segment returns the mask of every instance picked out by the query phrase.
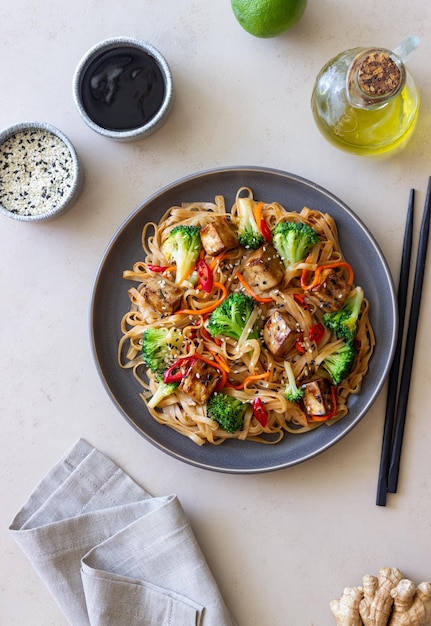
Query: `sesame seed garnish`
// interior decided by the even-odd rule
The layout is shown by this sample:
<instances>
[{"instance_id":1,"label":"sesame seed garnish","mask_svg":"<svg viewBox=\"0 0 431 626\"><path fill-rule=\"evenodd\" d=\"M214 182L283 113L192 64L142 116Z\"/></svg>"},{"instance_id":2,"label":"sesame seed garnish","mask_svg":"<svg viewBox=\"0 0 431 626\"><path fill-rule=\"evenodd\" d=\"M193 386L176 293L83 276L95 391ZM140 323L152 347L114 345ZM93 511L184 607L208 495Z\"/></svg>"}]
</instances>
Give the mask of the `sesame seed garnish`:
<instances>
[{"instance_id":1,"label":"sesame seed garnish","mask_svg":"<svg viewBox=\"0 0 431 626\"><path fill-rule=\"evenodd\" d=\"M0 146L0 202L4 208L15 214L24 215L37 215L49 212L56 207L73 183L73 160L70 151L61 139L47 131L40 129L18 131L10 137Z\"/></svg>"}]
</instances>

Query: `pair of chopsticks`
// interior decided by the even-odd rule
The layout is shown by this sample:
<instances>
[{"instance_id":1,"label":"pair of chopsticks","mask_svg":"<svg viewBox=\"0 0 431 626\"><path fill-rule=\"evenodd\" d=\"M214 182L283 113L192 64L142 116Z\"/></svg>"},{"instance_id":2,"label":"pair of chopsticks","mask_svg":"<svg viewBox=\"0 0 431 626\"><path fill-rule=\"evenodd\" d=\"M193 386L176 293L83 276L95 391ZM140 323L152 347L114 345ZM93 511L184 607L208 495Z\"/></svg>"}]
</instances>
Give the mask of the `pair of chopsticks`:
<instances>
[{"instance_id":1,"label":"pair of chopsticks","mask_svg":"<svg viewBox=\"0 0 431 626\"><path fill-rule=\"evenodd\" d=\"M398 484L402 446L407 410L415 346L427 252L430 226L431 196L431 176L428 186L420 231L409 318L405 343L404 356L400 377L401 356L402 352L410 269L413 233L414 209L414 189L410 193L404 238L397 299L399 320L396 346L388 380L388 390L377 492L376 504L385 507L388 493L396 493Z\"/></svg>"}]
</instances>

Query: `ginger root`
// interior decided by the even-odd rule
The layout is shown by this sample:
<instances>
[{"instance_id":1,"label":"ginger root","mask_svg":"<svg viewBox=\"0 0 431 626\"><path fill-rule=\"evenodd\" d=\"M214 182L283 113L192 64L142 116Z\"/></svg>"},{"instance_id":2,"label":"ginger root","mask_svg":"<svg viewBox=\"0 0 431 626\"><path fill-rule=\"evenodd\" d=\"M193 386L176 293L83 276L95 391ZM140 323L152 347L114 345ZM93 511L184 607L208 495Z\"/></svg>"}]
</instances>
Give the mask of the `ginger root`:
<instances>
[{"instance_id":1,"label":"ginger root","mask_svg":"<svg viewBox=\"0 0 431 626\"><path fill-rule=\"evenodd\" d=\"M337 626L424 626L431 625L431 582L423 582L417 586L411 581L405 578L399 569L385 567L380 569L377 576L367 575L363 577L362 586L345 588L341 597L330 602L330 608L336 620Z\"/></svg>"},{"instance_id":2,"label":"ginger root","mask_svg":"<svg viewBox=\"0 0 431 626\"><path fill-rule=\"evenodd\" d=\"M359 613L359 604L362 597L362 587L348 587L345 588L341 597L337 600L333 600L330 604L330 608L336 619L337 626L362 626L362 622Z\"/></svg>"},{"instance_id":3,"label":"ginger root","mask_svg":"<svg viewBox=\"0 0 431 626\"><path fill-rule=\"evenodd\" d=\"M416 587L412 581L403 578L391 592L394 602L393 611L389 622L389 626L423 626L431 621L431 583L427 582L421 583Z\"/></svg>"},{"instance_id":4,"label":"ginger root","mask_svg":"<svg viewBox=\"0 0 431 626\"><path fill-rule=\"evenodd\" d=\"M386 626L391 612L393 603L392 590L403 577L401 571L396 568L385 567L380 569L377 577L369 575L363 577L364 596L360 603L359 610L364 626Z\"/></svg>"}]
</instances>

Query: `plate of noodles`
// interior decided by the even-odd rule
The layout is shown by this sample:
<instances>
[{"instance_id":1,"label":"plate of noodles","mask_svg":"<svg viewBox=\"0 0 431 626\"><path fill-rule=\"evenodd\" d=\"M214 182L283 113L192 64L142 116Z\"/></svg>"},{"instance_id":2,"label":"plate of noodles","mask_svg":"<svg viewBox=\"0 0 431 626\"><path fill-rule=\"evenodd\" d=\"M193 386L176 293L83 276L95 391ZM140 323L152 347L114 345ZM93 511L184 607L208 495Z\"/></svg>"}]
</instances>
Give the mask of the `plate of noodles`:
<instances>
[{"instance_id":1,"label":"plate of noodles","mask_svg":"<svg viewBox=\"0 0 431 626\"><path fill-rule=\"evenodd\" d=\"M255 473L277 470L303 462L330 448L356 426L373 404L386 379L393 356L397 323L396 297L390 271L377 242L356 214L334 195L306 179L278 170L256 167L230 167L199 172L175 182L152 195L122 223L105 250L94 281L90 316L93 354L103 384L122 415L138 433L162 451L182 461L209 470L233 473ZM353 322L340 314L349 304Z\"/></svg>"}]
</instances>

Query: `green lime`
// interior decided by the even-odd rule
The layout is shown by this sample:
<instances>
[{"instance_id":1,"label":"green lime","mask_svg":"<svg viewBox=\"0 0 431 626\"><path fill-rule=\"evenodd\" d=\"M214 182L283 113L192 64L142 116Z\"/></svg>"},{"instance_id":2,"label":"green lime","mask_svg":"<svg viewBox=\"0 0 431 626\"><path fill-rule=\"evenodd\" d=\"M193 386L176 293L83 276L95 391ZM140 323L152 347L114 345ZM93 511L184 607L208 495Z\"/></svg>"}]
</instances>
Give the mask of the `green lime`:
<instances>
[{"instance_id":1,"label":"green lime","mask_svg":"<svg viewBox=\"0 0 431 626\"><path fill-rule=\"evenodd\" d=\"M307 0L231 0L232 9L237 20L244 29L251 34L257 37L267 38L278 36L291 28L299 21L303 14L307 4Z\"/></svg>"}]
</instances>

